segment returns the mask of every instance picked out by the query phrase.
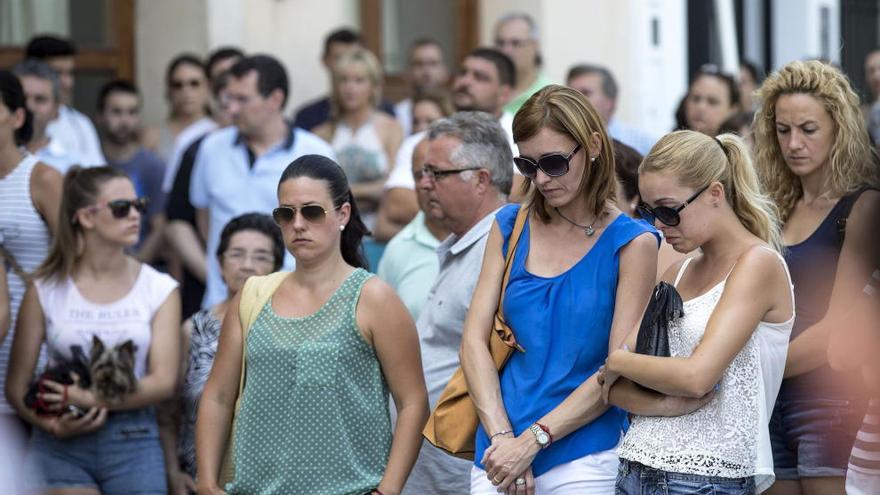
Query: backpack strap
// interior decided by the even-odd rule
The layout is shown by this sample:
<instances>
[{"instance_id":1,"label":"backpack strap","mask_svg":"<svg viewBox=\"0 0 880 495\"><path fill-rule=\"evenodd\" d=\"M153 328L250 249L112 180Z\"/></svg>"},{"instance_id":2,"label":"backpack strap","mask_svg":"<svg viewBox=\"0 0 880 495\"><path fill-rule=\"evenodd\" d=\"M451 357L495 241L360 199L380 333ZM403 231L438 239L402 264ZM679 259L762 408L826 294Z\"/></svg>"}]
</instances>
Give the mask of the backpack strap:
<instances>
[{"instance_id":1,"label":"backpack strap","mask_svg":"<svg viewBox=\"0 0 880 495\"><path fill-rule=\"evenodd\" d=\"M245 380L246 358L246 342L249 331L262 309L290 272L279 271L265 276L254 276L247 279L242 289L242 296L239 303L239 314L242 332L242 362L239 395L240 400ZM239 408L236 404L236 413Z\"/></svg>"}]
</instances>

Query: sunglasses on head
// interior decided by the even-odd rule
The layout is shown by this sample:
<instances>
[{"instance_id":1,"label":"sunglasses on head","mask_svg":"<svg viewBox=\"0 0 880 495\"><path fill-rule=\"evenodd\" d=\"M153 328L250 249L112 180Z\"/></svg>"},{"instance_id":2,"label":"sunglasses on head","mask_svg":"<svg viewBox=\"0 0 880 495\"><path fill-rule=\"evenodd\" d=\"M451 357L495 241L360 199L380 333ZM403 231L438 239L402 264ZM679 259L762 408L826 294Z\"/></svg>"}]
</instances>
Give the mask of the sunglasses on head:
<instances>
[{"instance_id":1,"label":"sunglasses on head","mask_svg":"<svg viewBox=\"0 0 880 495\"><path fill-rule=\"evenodd\" d=\"M132 207L134 207L141 215L145 214L149 203L149 199L145 197L132 200L124 199L114 200L104 204L96 205L89 207L90 210L95 211L105 207L109 208L113 217L117 219L127 218Z\"/></svg>"},{"instance_id":2,"label":"sunglasses on head","mask_svg":"<svg viewBox=\"0 0 880 495\"><path fill-rule=\"evenodd\" d=\"M672 227L679 225L680 221L680 212L706 190L710 186L705 186L699 190L682 204L676 208L664 206L660 206L652 208L646 204L643 203L636 207L639 216L653 225L656 219L666 225Z\"/></svg>"},{"instance_id":3,"label":"sunglasses on head","mask_svg":"<svg viewBox=\"0 0 880 495\"><path fill-rule=\"evenodd\" d=\"M523 176L531 179L535 178L539 169L545 174L550 177L559 177L565 175L569 170L569 164L571 157L581 149L581 145L577 144L573 150L568 154L556 153L550 153L543 155L536 160L525 156L518 156L513 159L516 166Z\"/></svg>"},{"instance_id":4,"label":"sunglasses on head","mask_svg":"<svg viewBox=\"0 0 880 495\"><path fill-rule=\"evenodd\" d=\"M324 220L328 211L318 204L310 204L299 207L285 206L279 206L273 210L272 215L275 222L279 225L286 224L294 220L297 212L308 222L319 223Z\"/></svg>"}]
</instances>

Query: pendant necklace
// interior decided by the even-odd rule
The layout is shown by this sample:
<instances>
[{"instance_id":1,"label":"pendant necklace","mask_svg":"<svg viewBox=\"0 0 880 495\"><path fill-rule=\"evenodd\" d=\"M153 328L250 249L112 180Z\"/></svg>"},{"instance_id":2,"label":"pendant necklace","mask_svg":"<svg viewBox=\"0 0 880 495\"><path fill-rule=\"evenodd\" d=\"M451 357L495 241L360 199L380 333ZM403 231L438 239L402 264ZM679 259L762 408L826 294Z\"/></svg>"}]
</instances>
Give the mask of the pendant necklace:
<instances>
[{"instance_id":1,"label":"pendant necklace","mask_svg":"<svg viewBox=\"0 0 880 495\"><path fill-rule=\"evenodd\" d=\"M587 237L593 236L595 232L594 225L603 215L602 214L598 215L590 225L582 225L575 222L563 215L559 209L555 207L555 210L559 216L571 224L582 229Z\"/></svg>"}]
</instances>

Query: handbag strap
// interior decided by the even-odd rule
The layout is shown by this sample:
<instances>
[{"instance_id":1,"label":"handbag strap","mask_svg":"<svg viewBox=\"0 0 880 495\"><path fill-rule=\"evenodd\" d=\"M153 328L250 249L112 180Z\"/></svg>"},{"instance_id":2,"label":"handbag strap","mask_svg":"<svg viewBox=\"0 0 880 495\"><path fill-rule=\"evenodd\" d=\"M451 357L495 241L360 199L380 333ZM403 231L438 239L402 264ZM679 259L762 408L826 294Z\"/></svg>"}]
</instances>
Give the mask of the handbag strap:
<instances>
[{"instance_id":1,"label":"handbag strap","mask_svg":"<svg viewBox=\"0 0 880 495\"><path fill-rule=\"evenodd\" d=\"M508 241L508 248L505 259L505 269L501 286L496 316L500 321L504 322L503 313L503 302L512 267L512 262L515 256L516 251L524 226L529 214L530 209L521 205L515 220L514 226Z\"/></svg>"}]
</instances>

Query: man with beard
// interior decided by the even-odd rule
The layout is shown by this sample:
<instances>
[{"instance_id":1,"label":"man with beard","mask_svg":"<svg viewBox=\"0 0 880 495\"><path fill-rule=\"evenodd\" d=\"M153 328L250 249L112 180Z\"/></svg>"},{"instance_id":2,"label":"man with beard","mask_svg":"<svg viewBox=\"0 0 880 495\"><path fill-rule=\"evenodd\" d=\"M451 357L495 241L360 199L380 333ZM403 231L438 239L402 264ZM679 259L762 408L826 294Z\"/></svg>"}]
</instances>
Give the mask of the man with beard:
<instances>
[{"instance_id":1,"label":"man with beard","mask_svg":"<svg viewBox=\"0 0 880 495\"><path fill-rule=\"evenodd\" d=\"M136 256L147 263L154 263L158 257L161 245L165 220L164 213L164 194L161 187L164 174L164 164L159 157L141 146L139 136L141 129L141 99L136 87L128 81L116 80L104 85L99 92L97 120L100 128L102 149L108 165L122 170L130 177L135 187L138 197L148 197L150 201L147 213L142 219L140 240L134 248Z\"/></svg>"},{"instance_id":2,"label":"man with beard","mask_svg":"<svg viewBox=\"0 0 880 495\"><path fill-rule=\"evenodd\" d=\"M512 135L513 115L503 110L510 99L516 80L516 72L512 60L500 51L489 48L476 48L465 57L453 81L453 103L458 111L478 111L487 113L497 119L507 136L513 155L518 154ZM416 146L425 136L425 132L413 134L404 140L398 151L394 167L385 183L385 195L380 209L376 237L381 241L390 239L414 218L419 209L415 193L416 186L410 170L413 152ZM512 200L518 200L523 178L511 163L511 168L514 172Z\"/></svg>"}]
</instances>

